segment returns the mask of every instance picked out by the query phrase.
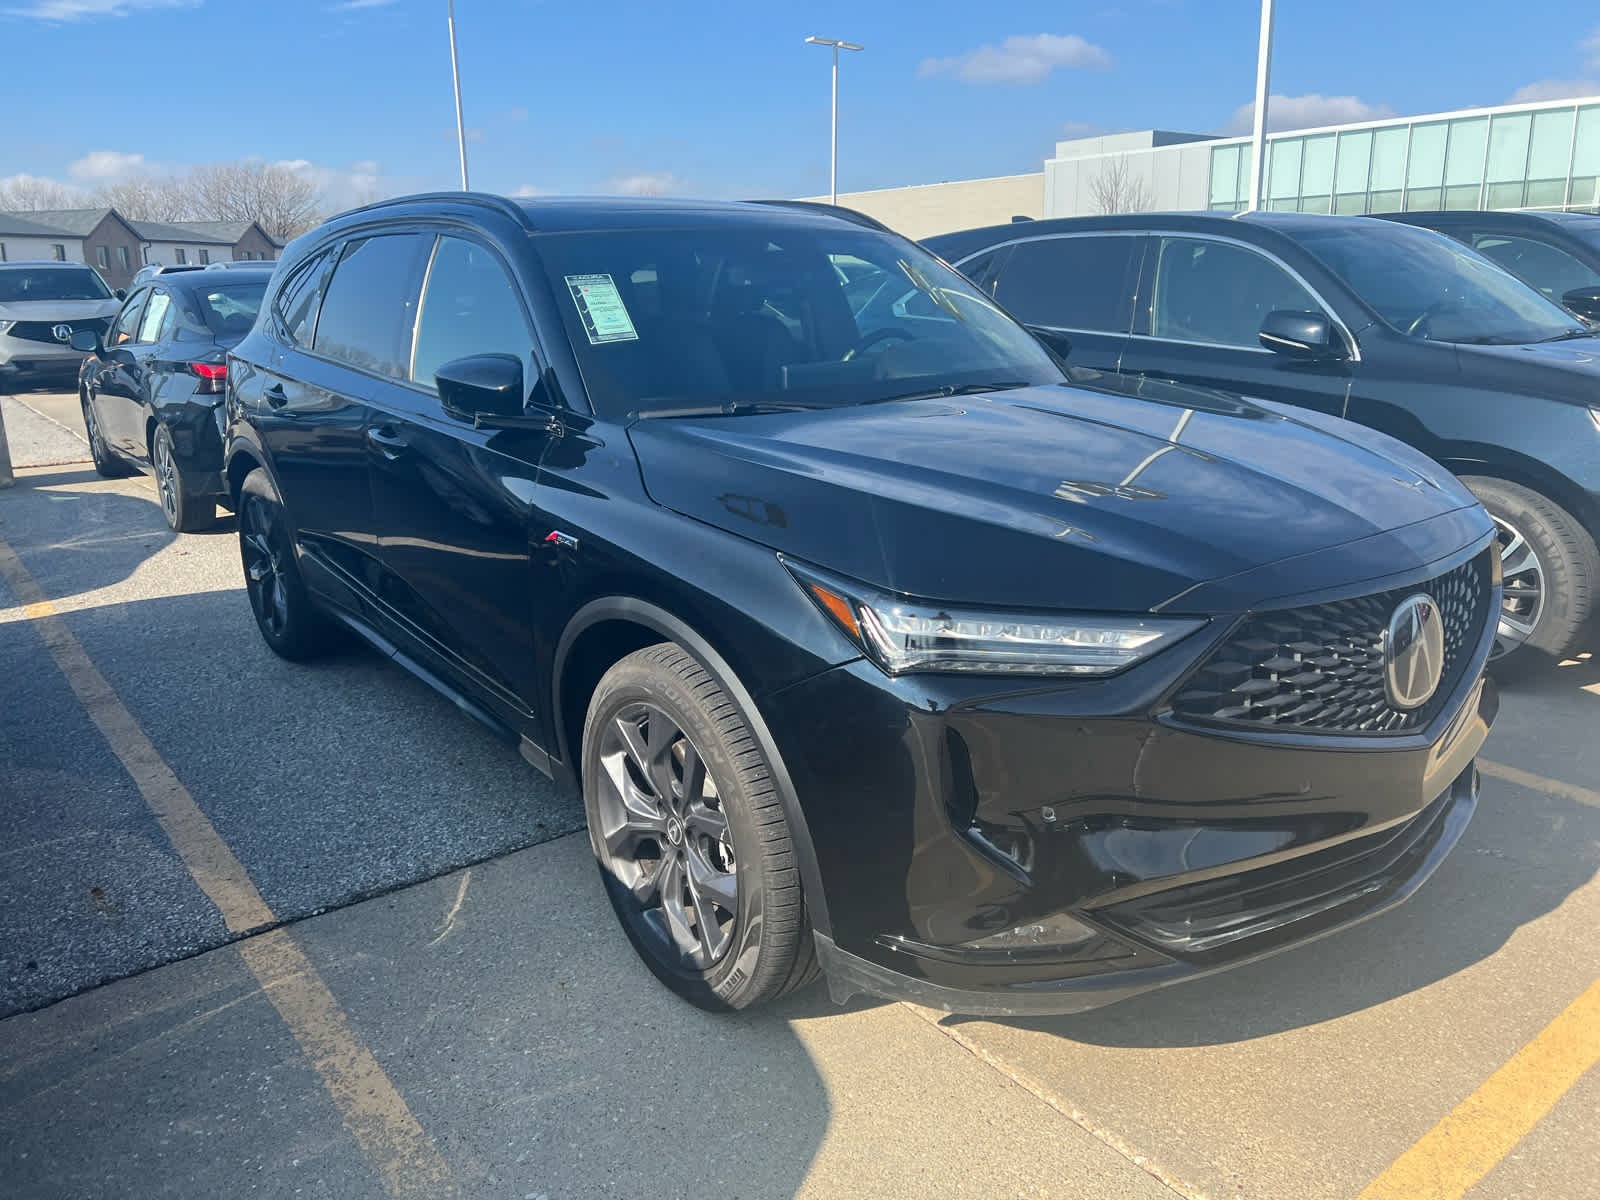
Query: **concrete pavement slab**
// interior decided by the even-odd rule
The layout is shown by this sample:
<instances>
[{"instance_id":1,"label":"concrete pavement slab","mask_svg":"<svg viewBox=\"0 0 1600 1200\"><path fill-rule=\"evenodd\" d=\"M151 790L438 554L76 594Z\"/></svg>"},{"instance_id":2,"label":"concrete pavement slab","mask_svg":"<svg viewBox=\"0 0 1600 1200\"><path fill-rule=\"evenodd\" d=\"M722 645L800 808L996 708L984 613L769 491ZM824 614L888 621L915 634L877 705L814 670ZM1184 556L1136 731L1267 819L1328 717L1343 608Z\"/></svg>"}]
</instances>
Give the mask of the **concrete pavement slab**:
<instances>
[{"instance_id":1,"label":"concrete pavement slab","mask_svg":"<svg viewBox=\"0 0 1600 1200\"><path fill-rule=\"evenodd\" d=\"M0 401L13 468L89 461L89 452L86 441L22 401L10 396L0 396Z\"/></svg>"}]
</instances>

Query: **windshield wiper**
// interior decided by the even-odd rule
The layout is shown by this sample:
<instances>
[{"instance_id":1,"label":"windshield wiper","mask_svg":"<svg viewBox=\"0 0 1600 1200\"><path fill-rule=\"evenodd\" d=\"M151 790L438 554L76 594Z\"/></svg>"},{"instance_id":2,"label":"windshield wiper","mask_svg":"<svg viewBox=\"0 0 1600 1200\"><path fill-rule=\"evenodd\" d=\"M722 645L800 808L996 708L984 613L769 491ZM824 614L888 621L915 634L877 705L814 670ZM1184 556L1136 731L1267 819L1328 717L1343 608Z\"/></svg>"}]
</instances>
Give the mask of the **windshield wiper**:
<instances>
[{"instance_id":1,"label":"windshield wiper","mask_svg":"<svg viewBox=\"0 0 1600 1200\"><path fill-rule=\"evenodd\" d=\"M926 389L874 398L859 402L863 404L875 404L926 399L946 398L1021 388L1031 386L1026 380L1002 380L960 385L944 385L931 389Z\"/></svg>"},{"instance_id":2,"label":"windshield wiper","mask_svg":"<svg viewBox=\"0 0 1600 1200\"><path fill-rule=\"evenodd\" d=\"M798 411L807 411L830 406L778 401L756 401L738 402L730 401L719 404L695 405L643 410L637 413L638 420L649 419L735 415Z\"/></svg>"},{"instance_id":3,"label":"windshield wiper","mask_svg":"<svg viewBox=\"0 0 1600 1200\"><path fill-rule=\"evenodd\" d=\"M1592 328L1575 328L1539 341L1543 343L1570 340L1585 337L1593 337L1600 333L1600 329Z\"/></svg>"}]
</instances>

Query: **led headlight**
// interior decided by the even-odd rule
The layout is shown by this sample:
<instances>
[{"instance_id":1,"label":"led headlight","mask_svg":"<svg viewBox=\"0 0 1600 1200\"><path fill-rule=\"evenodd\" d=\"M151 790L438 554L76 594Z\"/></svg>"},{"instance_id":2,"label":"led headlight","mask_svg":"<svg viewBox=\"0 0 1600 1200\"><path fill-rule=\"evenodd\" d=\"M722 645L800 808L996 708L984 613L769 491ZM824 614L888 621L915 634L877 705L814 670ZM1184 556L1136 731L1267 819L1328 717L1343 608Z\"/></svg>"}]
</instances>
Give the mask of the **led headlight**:
<instances>
[{"instance_id":1,"label":"led headlight","mask_svg":"<svg viewBox=\"0 0 1600 1200\"><path fill-rule=\"evenodd\" d=\"M1128 668L1202 627L1203 620L1135 615L1097 615L987 611L921 603L885 595L785 559L785 565L824 612L888 673L941 672L1044 676L1106 676Z\"/></svg>"}]
</instances>

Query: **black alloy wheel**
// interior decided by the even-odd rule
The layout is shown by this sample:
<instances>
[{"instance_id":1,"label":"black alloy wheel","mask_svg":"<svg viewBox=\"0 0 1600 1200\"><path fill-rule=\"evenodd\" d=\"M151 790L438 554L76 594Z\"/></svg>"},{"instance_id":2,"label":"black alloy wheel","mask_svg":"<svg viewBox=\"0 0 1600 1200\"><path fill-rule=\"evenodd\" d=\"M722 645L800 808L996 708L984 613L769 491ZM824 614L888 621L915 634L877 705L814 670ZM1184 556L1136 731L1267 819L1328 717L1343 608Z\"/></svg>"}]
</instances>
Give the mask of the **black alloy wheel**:
<instances>
[{"instance_id":1,"label":"black alloy wheel","mask_svg":"<svg viewBox=\"0 0 1600 1200\"><path fill-rule=\"evenodd\" d=\"M665 642L634 653L612 667L598 685L590 704L583 737L583 790L591 841L610 899L630 940L653 973L694 1004L716 1011L756 1006L808 981L816 973L814 949L795 867L793 846L769 766L735 703L711 675L681 647Z\"/></svg>"},{"instance_id":2,"label":"black alloy wheel","mask_svg":"<svg viewBox=\"0 0 1600 1200\"><path fill-rule=\"evenodd\" d=\"M80 389L80 403L84 419L86 435L91 451L93 465L97 473L106 478L120 478L130 474L131 468L113 453L106 444L94 410L94 405L87 392Z\"/></svg>"},{"instance_id":3,"label":"black alloy wheel","mask_svg":"<svg viewBox=\"0 0 1600 1200\"><path fill-rule=\"evenodd\" d=\"M331 637L327 619L314 608L301 580L282 507L266 472L258 467L247 476L241 488L239 503L239 537L247 597L261 634L271 649L284 658L297 661L315 657L326 649Z\"/></svg>"},{"instance_id":4,"label":"black alloy wheel","mask_svg":"<svg viewBox=\"0 0 1600 1200\"><path fill-rule=\"evenodd\" d=\"M165 424L157 426L151 450L151 456L161 508L169 526L176 532L189 532L209 526L214 522L216 513L215 503L191 496L186 490L181 469L177 461L172 434Z\"/></svg>"}]
</instances>

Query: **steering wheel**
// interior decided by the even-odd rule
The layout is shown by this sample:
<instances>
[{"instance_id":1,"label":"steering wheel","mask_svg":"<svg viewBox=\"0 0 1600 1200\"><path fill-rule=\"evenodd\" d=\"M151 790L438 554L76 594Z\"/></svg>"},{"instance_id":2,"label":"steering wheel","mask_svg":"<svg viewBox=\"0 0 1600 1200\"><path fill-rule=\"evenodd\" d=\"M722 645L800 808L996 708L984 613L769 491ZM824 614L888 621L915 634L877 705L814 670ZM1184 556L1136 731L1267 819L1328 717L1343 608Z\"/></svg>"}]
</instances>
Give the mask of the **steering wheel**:
<instances>
[{"instance_id":1,"label":"steering wheel","mask_svg":"<svg viewBox=\"0 0 1600 1200\"><path fill-rule=\"evenodd\" d=\"M1449 307L1453 301L1447 297L1434 302L1423 309L1413 321L1409 323L1404 332L1411 336L1423 336L1419 332L1423 327L1429 325L1433 317L1439 314Z\"/></svg>"},{"instance_id":2,"label":"steering wheel","mask_svg":"<svg viewBox=\"0 0 1600 1200\"><path fill-rule=\"evenodd\" d=\"M916 340L917 335L901 329L892 327L885 327L873 331L865 335L849 350L843 356L842 361L849 361L878 343L893 339L908 341Z\"/></svg>"}]
</instances>

